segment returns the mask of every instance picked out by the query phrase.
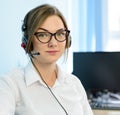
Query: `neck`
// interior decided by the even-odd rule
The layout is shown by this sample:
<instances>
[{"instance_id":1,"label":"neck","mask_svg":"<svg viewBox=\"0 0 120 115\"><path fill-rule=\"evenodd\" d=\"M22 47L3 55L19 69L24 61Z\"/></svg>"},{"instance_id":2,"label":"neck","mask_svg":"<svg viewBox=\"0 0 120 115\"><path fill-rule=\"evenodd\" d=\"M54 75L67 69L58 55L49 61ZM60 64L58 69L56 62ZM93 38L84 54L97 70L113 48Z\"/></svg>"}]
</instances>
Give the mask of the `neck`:
<instances>
[{"instance_id":1,"label":"neck","mask_svg":"<svg viewBox=\"0 0 120 115\"><path fill-rule=\"evenodd\" d=\"M56 80L57 76L57 68L55 63L53 64L39 64L41 63L34 61L36 60L31 60L38 73L43 81L44 82L49 86L53 86Z\"/></svg>"}]
</instances>

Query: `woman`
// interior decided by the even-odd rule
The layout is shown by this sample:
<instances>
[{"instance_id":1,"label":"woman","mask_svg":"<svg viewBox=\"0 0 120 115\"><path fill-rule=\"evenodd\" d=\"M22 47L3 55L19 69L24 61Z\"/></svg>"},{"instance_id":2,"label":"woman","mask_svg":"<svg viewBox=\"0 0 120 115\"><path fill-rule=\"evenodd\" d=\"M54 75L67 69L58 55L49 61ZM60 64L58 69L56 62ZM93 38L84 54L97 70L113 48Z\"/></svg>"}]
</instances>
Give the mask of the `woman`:
<instances>
[{"instance_id":1,"label":"woman","mask_svg":"<svg viewBox=\"0 0 120 115\"><path fill-rule=\"evenodd\" d=\"M77 77L71 74L68 74L62 70L60 68L56 63L56 62L61 56L67 52L70 46L71 42L68 28L65 20L63 16L59 10L55 7L47 4L44 4L33 9L25 16L24 21L22 27L23 36L21 45L29 56L30 60L29 64L23 68L18 68L14 70L6 75L0 78L0 115L92 115L92 111L89 105L85 91L81 83Z\"/></svg>"}]
</instances>

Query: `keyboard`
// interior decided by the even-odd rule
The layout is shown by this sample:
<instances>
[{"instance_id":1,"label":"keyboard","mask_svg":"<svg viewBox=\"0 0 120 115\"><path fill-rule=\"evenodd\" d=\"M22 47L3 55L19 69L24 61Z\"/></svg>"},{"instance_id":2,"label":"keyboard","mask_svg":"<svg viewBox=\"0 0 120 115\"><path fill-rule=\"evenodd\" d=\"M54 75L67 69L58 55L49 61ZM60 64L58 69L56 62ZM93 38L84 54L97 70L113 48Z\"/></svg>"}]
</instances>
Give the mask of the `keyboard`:
<instances>
[{"instance_id":1,"label":"keyboard","mask_svg":"<svg viewBox=\"0 0 120 115\"><path fill-rule=\"evenodd\" d=\"M91 102L90 105L92 109L98 109L111 110L120 110L120 104L106 103L101 103L95 102Z\"/></svg>"}]
</instances>

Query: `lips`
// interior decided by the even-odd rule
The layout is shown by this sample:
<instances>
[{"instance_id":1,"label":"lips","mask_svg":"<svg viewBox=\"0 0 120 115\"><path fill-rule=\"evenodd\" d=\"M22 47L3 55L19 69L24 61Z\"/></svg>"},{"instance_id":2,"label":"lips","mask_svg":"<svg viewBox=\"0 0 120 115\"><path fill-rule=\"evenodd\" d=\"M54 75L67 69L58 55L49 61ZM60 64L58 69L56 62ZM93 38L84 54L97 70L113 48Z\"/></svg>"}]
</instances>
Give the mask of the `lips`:
<instances>
[{"instance_id":1,"label":"lips","mask_svg":"<svg viewBox=\"0 0 120 115\"><path fill-rule=\"evenodd\" d=\"M47 53L51 54L55 54L59 52L59 51L54 50L52 51L47 51Z\"/></svg>"}]
</instances>

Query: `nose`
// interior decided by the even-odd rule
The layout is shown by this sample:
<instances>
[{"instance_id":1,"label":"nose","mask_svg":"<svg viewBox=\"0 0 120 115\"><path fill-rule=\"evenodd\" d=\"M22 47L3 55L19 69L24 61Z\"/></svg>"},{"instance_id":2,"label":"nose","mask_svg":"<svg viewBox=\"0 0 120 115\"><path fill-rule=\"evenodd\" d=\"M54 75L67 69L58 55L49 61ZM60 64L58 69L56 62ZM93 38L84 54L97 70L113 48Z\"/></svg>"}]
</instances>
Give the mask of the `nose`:
<instances>
[{"instance_id":1,"label":"nose","mask_svg":"<svg viewBox=\"0 0 120 115\"><path fill-rule=\"evenodd\" d=\"M54 34L53 36L52 34L51 39L48 44L49 47L56 47L57 46L57 42L59 41L56 40Z\"/></svg>"}]
</instances>

